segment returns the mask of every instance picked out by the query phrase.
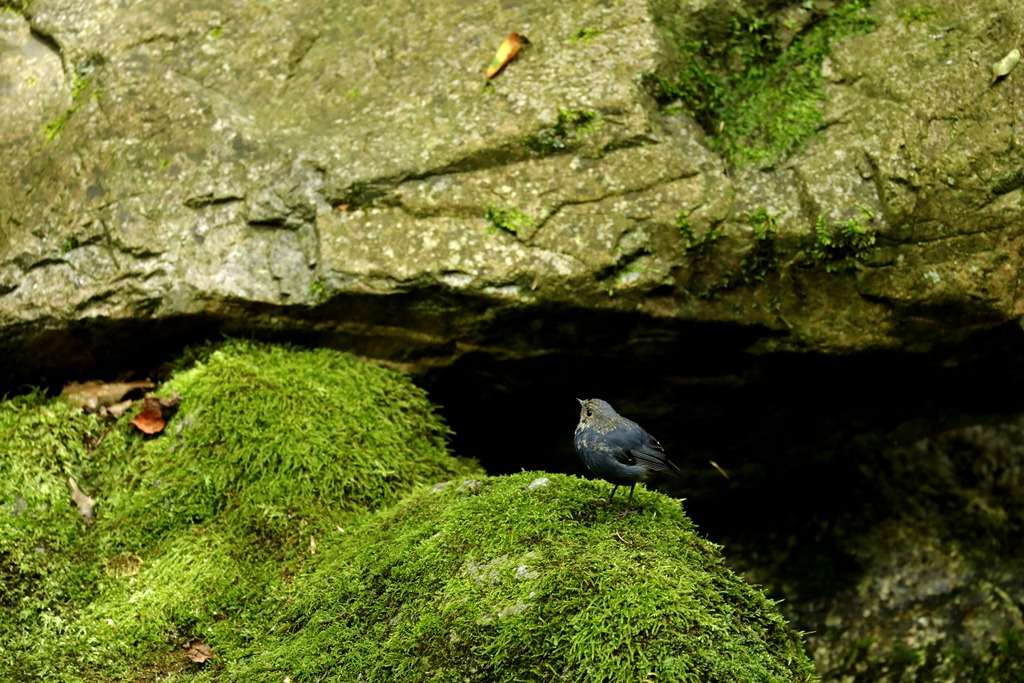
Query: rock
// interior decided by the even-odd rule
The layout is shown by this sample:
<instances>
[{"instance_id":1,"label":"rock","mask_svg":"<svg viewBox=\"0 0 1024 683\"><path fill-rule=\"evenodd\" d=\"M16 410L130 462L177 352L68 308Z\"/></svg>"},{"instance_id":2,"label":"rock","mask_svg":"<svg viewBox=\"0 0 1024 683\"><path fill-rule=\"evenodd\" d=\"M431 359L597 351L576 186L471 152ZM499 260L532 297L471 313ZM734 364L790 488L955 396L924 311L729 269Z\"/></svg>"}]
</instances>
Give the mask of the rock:
<instances>
[{"instance_id":1,"label":"rock","mask_svg":"<svg viewBox=\"0 0 1024 683\"><path fill-rule=\"evenodd\" d=\"M661 108L647 85L653 77L674 78L686 61L678 43L702 34L724 41L737 7L725 2L704 9L673 3L528 3L497 17L481 5L455 9L441 2L390 13L384 22L372 8L274 5L258 17L240 1L212 9L186 3L173 11L81 0L69 4L43 1L3 19L7 61L18 85L0 98L0 109L20 122L0 142L12 161L0 169L0 344L12 382L30 378L45 366L57 374L94 363L95 344L130 336L135 321L144 320L163 337L198 338L223 329L278 331L342 340L352 350L418 368L450 363L471 347L513 356L531 352L511 334L524 308L539 320L592 309L642 315L671 338L678 322L734 325L755 350L850 352L886 349L926 350L966 340L1021 316L1016 291L1021 218L1020 148L1013 139L1018 80L1011 73L993 88L973 67L1005 52L979 18L982 11L1008 35L1021 20L1018 6L1005 2L967 11L942 2L931 16L950 16L939 29L887 2L875 8L876 28L836 41L822 68L825 96L820 134L787 159L727 170L693 120ZM483 71L508 22L532 39L529 48L486 87ZM494 216L519 216L516 229L494 223ZM810 24L805 10L786 29ZM890 62L910 49L917 59Z\"/></svg>"}]
</instances>

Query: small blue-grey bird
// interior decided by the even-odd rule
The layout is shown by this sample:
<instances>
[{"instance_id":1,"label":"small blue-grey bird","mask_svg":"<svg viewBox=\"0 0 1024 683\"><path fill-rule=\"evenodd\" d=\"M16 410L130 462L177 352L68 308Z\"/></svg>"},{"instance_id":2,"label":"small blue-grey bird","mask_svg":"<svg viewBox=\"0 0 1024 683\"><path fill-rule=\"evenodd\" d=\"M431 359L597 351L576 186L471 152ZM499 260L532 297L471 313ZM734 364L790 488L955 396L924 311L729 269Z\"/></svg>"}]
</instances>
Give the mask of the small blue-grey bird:
<instances>
[{"instance_id":1,"label":"small blue-grey bird","mask_svg":"<svg viewBox=\"0 0 1024 683\"><path fill-rule=\"evenodd\" d=\"M631 512L631 499L637 482L646 481L653 471L680 477L680 469L668 459L660 443L635 422L621 416L605 401L598 399L578 400L581 406L580 419L575 431L574 443L577 453L592 473L613 484L613 489L604 505L610 504L618 486L631 485L626 511L619 516L625 516Z\"/></svg>"}]
</instances>

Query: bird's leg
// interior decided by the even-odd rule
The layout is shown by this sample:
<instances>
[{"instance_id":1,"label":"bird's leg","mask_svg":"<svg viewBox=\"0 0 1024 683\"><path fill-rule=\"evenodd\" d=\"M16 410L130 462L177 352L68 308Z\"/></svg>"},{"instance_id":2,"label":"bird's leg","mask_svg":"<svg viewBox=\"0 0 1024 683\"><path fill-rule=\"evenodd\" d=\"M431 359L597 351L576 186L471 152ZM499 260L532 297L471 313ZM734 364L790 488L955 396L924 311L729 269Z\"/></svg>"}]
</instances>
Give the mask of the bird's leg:
<instances>
[{"instance_id":1,"label":"bird's leg","mask_svg":"<svg viewBox=\"0 0 1024 683\"><path fill-rule=\"evenodd\" d=\"M616 517L623 518L636 511L631 511L631 502L633 493L635 489L636 484L634 483L631 487L630 492L627 503L627 509L620 514Z\"/></svg>"},{"instance_id":2,"label":"bird's leg","mask_svg":"<svg viewBox=\"0 0 1024 683\"><path fill-rule=\"evenodd\" d=\"M605 506L610 505L613 497L619 485L614 485L612 490L607 500L600 501L596 501L596 505Z\"/></svg>"}]
</instances>

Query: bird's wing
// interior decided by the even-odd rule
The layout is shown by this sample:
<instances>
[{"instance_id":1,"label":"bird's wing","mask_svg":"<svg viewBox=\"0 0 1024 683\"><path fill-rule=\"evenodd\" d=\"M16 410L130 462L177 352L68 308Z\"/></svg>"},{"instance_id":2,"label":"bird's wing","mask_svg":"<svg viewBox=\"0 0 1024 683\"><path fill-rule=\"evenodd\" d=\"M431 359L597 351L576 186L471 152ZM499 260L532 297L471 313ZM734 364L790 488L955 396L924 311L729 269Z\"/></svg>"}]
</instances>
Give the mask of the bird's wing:
<instances>
[{"instance_id":1,"label":"bird's wing","mask_svg":"<svg viewBox=\"0 0 1024 683\"><path fill-rule=\"evenodd\" d=\"M631 439L629 433L624 430L617 428L606 433L599 438L595 438L592 447L624 465L633 466L637 464L636 457L630 452L631 444L635 444L635 439Z\"/></svg>"},{"instance_id":2,"label":"bird's wing","mask_svg":"<svg viewBox=\"0 0 1024 683\"><path fill-rule=\"evenodd\" d=\"M637 459L629 449L616 448L611 451L612 458L625 465L633 466L637 464Z\"/></svg>"},{"instance_id":3,"label":"bird's wing","mask_svg":"<svg viewBox=\"0 0 1024 683\"><path fill-rule=\"evenodd\" d=\"M605 438L614 458L625 465L643 465L646 469L679 476L680 471L676 465L668 460L660 443L637 424L624 419L621 425L607 434Z\"/></svg>"},{"instance_id":4,"label":"bird's wing","mask_svg":"<svg viewBox=\"0 0 1024 683\"><path fill-rule=\"evenodd\" d=\"M681 472L677 466L669 460L660 444L655 439L651 438L647 444L643 444L630 449L631 455L640 463L650 470L666 473L675 476L680 476Z\"/></svg>"}]
</instances>

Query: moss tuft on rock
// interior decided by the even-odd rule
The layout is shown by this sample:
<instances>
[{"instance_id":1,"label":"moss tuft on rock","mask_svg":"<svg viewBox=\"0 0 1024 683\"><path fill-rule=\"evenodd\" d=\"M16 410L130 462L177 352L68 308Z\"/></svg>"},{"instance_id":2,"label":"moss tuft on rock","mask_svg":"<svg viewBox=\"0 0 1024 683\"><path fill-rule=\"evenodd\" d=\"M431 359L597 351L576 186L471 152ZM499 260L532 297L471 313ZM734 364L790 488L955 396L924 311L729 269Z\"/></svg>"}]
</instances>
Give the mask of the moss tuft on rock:
<instances>
[{"instance_id":1,"label":"moss tuft on rock","mask_svg":"<svg viewBox=\"0 0 1024 683\"><path fill-rule=\"evenodd\" d=\"M416 491L397 506L379 513L360 532L335 543L271 635L254 643L251 655L228 667L230 681L285 680L440 681L540 681L563 680L624 681L808 681L816 679L797 635L790 630L769 599L726 568L718 548L698 535L677 501L653 492L637 491L638 513L620 521L614 509L592 505L605 494L605 485L568 476L527 472Z\"/></svg>"},{"instance_id":2,"label":"moss tuft on rock","mask_svg":"<svg viewBox=\"0 0 1024 683\"><path fill-rule=\"evenodd\" d=\"M877 21L866 13L871 0L848 0L812 8L811 3L769 9L771 13L742 9L729 17L726 35L709 35L678 41L686 66L675 82L655 76L656 94L673 110L680 108L695 118L708 134L711 147L738 167L753 164L773 166L803 146L808 137L825 126L820 103L826 98L822 62L831 52L833 43L849 36L872 31Z\"/></svg>"}]
</instances>

